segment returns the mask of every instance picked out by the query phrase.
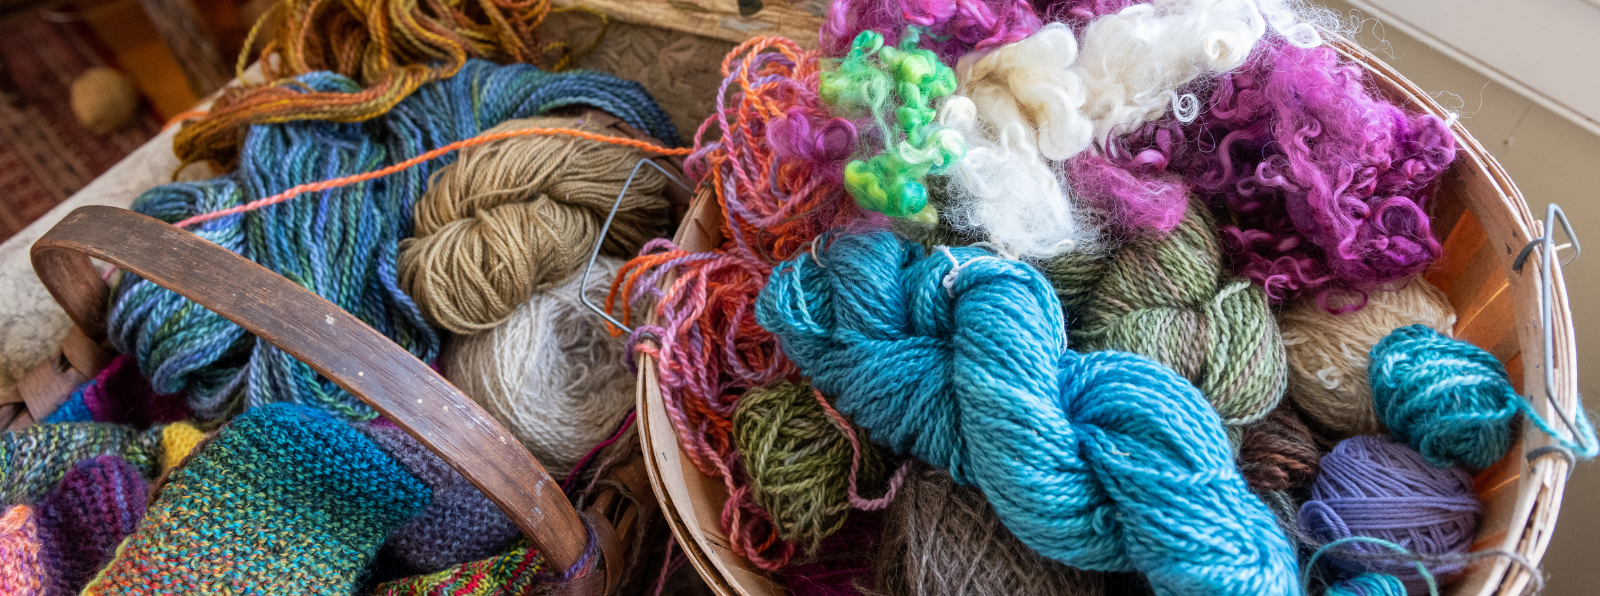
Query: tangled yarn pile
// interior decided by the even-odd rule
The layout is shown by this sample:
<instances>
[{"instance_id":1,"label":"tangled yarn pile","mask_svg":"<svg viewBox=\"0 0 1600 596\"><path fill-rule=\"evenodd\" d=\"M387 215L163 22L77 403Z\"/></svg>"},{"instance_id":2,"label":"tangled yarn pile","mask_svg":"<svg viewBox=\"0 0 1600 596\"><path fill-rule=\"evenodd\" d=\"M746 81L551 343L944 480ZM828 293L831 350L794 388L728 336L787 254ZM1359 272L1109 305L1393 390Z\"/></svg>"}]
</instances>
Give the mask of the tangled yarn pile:
<instances>
[{"instance_id":1,"label":"tangled yarn pile","mask_svg":"<svg viewBox=\"0 0 1600 596\"><path fill-rule=\"evenodd\" d=\"M955 91L956 75L930 51L917 48L918 32L913 28L897 46L885 46L883 36L874 31L863 31L852 45L849 53L834 69L821 72L818 93L823 100L848 116L869 118L877 135L873 147L881 152L867 160L851 161L844 170L845 187L862 208L894 217L908 217L931 222L937 216L927 208L928 194L924 181L928 174L945 174L963 157L964 142L960 133L935 123L934 101Z\"/></svg>"},{"instance_id":2,"label":"tangled yarn pile","mask_svg":"<svg viewBox=\"0 0 1600 596\"><path fill-rule=\"evenodd\" d=\"M576 275L560 286L535 294L514 311L506 322L486 332L454 338L441 360L446 377L508 429L553 476L564 477L592 447L608 437L634 404L635 383L624 362L625 347L605 331L604 321L580 302L585 293L593 304L599 304L622 263L604 255L597 260L587 287L581 287L581 277Z\"/></svg>"},{"instance_id":3,"label":"tangled yarn pile","mask_svg":"<svg viewBox=\"0 0 1600 596\"><path fill-rule=\"evenodd\" d=\"M1456 321L1455 311L1445 294L1418 276L1397 282L1394 288L1383 288L1369 293L1366 306L1358 311L1335 314L1313 298L1300 299L1284 307L1278 317L1289 368L1289 398L1318 429L1337 439L1358 435L1381 433L1383 428L1373 407L1373 396L1368 380L1371 348L1395 329L1419 323L1445 334L1450 333Z\"/></svg>"},{"instance_id":4,"label":"tangled yarn pile","mask_svg":"<svg viewBox=\"0 0 1600 596\"><path fill-rule=\"evenodd\" d=\"M1216 205L1225 206L1234 220L1222 229L1239 272L1265 288L1272 300L1282 301L1307 293L1325 301L1330 290L1362 291L1421 272L1441 253L1424 208L1434 182L1455 158L1455 137L1437 116L1410 113L1374 94L1360 66L1341 62L1332 47L1306 48L1280 42L1264 50L1248 67L1221 78L1197 126L1203 131L1188 180Z\"/></svg>"},{"instance_id":5,"label":"tangled yarn pile","mask_svg":"<svg viewBox=\"0 0 1600 596\"><path fill-rule=\"evenodd\" d=\"M170 222L239 205L308 182L371 170L477 134L496 123L574 104L599 107L662 139L673 137L670 122L638 84L595 73L551 74L526 65L499 66L472 60L454 77L423 86L384 115L367 123L295 122L257 126L247 135L237 172L214 180L157 187L135 200L134 210ZM192 229L197 235L265 266L351 313L424 361L434 360L440 340L397 281L399 239L410 235L412 209L433 172L450 161L448 156L383 178L322 191L311 197L205 221ZM220 417L244 408L274 402L312 404L345 417L368 420L375 415L371 409L306 366L224 318L146 280L128 276L117 289L108 319L113 346L136 357L142 370L160 394L186 390L193 410L204 418ZM300 77L305 88L349 94L360 91L354 81L336 74L320 73Z\"/></svg>"},{"instance_id":6,"label":"tangled yarn pile","mask_svg":"<svg viewBox=\"0 0 1600 596\"><path fill-rule=\"evenodd\" d=\"M1300 508L1299 521L1309 535L1322 543L1352 536L1368 536L1399 544L1420 555L1440 555L1465 552L1473 541L1482 508L1472 490L1471 476L1457 468L1434 467L1409 448L1379 436L1360 436L1343 441L1321 460L1321 471L1311 489L1310 499ZM1333 563L1351 574L1372 571L1400 578L1412 593L1426 593L1426 581L1410 560L1370 562L1357 558L1341 558L1337 549L1328 556ZM1391 551L1377 546L1358 542L1342 547L1357 555L1386 555ZM1437 576L1447 576L1464 568L1460 563L1429 565L1430 572Z\"/></svg>"},{"instance_id":7,"label":"tangled yarn pile","mask_svg":"<svg viewBox=\"0 0 1600 596\"><path fill-rule=\"evenodd\" d=\"M1077 315L1071 337L1079 351L1115 349L1141 354L1172 368L1199 388L1228 426L1255 422L1276 407L1284 393L1286 368L1280 335L1263 291L1246 280L1224 273L1221 253L1212 232L1215 226L1203 207L1191 208L1180 226L1163 239L1134 239L1112 256L1110 265Z\"/></svg>"},{"instance_id":8,"label":"tangled yarn pile","mask_svg":"<svg viewBox=\"0 0 1600 596\"><path fill-rule=\"evenodd\" d=\"M858 486L877 486L887 474L886 457L876 445L864 443L845 433L829 415L827 406L809 385L780 380L763 387L749 390L739 401L733 419L733 440L749 479L755 502L772 515L780 539L805 545L814 553L819 542L843 528L852 508L850 496L853 481ZM858 470L852 474L852 463L859 456Z\"/></svg>"},{"instance_id":9,"label":"tangled yarn pile","mask_svg":"<svg viewBox=\"0 0 1600 596\"><path fill-rule=\"evenodd\" d=\"M429 489L353 428L318 411L288 404L269 404L239 415L182 468L170 475L134 534L118 549L115 559L83 590L85 595L244 592L295 594L349 593L384 539L397 525L416 514L429 501Z\"/></svg>"},{"instance_id":10,"label":"tangled yarn pile","mask_svg":"<svg viewBox=\"0 0 1600 596\"><path fill-rule=\"evenodd\" d=\"M780 38L755 38L735 48L722 62L725 78L718 96L718 110L697 132L694 154L684 162L687 175L702 182L702 192L713 192L722 216L717 229L723 242L715 251L700 253L685 250L665 240L651 241L622 269L607 300L608 310L623 296L622 318L631 319L634 306L652 303L657 324L638 326L630 343L635 351L654 358L667 413L689 461L706 476L722 480L730 496L723 509L722 524L734 552L765 569L778 569L796 552L793 544L779 540L769 515L753 502L731 441L732 414L743 391L793 374L793 366L777 347L777 339L756 323L753 305L775 263L807 249L823 230L850 225L883 225L885 219L864 214L844 191L844 166L858 147L857 127L849 120L831 116L817 92L820 72L817 53L802 51L794 42ZM658 345L638 342L642 337L656 338Z\"/></svg>"},{"instance_id":11,"label":"tangled yarn pile","mask_svg":"<svg viewBox=\"0 0 1600 596\"><path fill-rule=\"evenodd\" d=\"M975 248L948 248L926 257L919 245L879 232L830 236L817 258L804 253L776 270L758 302L758 321L782 340L785 352L821 392L837 396L839 409L871 433L872 440L950 472L955 481L981 488L1003 522L1021 541L1043 555L1083 570L1144 571L1159 594L1298 594L1296 557L1281 529L1238 474L1220 419L1197 389L1165 367L1138 355L1112 351L1081 355L1068 351L1061 308L1043 275L1020 262L1001 259Z\"/></svg>"},{"instance_id":12,"label":"tangled yarn pile","mask_svg":"<svg viewBox=\"0 0 1600 596\"><path fill-rule=\"evenodd\" d=\"M606 255L629 256L665 228L668 203L661 193L668 179L656 169L642 167L618 205L617 197L642 153L631 148L570 137L535 136L514 138L460 151L455 162L438 170L416 207L414 235L400 242L399 282L430 322L460 335L482 332L504 323L532 294L563 283L586 263L608 213L617 204L616 215L601 245ZM486 132L542 127L567 127L603 135L608 128L593 119L543 118L509 120Z\"/></svg>"},{"instance_id":13,"label":"tangled yarn pile","mask_svg":"<svg viewBox=\"0 0 1600 596\"><path fill-rule=\"evenodd\" d=\"M336 3L313 0L289 0L274 7L260 23L276 33L261 49L259 62L267 83L226 88L210 112L178 133L173 149L183 163L208 160L230 164L241 150L248 126L306 120L357 122L379 118L427 83L456 76L470 59L479 58L503 62L543 62L545 51L565 44L541 45L535 31L550 11L549 0L425 3L414 0L358 0ZM308 89L291 78L319 72L340 74L352 80L356 90ZM252 55L247 51L240 54L240 73ZM557 71L569 61L565 56L555 64Z\"/></svg>"},{"instance_id":14,"label":"tangled yarn pile","mask_svg":"<svg viewBox=\"0 0 1600 596\"><path fill-rule=\"evenodd\" d=\"M1593 457L1597 447L1593 428L1581 407L1573 414L1574 439L1570 439L1549 424L1515 390L1503 365L1491 354L1470 343L1445 337L1424 325L1413 325L1396 329L1372 348L1369 376L1378 418L1398 440L1417 450L1429 462L1437 466L1461 466L1471 470L1482 470L1502 458L1512 448L1513 422L1520 413L1527 412L1529 421L1580 457Z\"/></svg>"},{"instance_id":15,"label":"tangled yarn pile","mask_svg":"<svg viewBox=\"0 0 1600 596\"><path fill-rule=\"evenodd\" d=\"M1039 555L1016 538L1002 523L980 491L955 484L948 473L920 465L909 474L900 494L888 511L882 542L875 554L875 591L886 596L946 596L969 595L996 596L1100 596L1106 592L1101 574L1077 570Z\"/></svg>"}]
</instances>

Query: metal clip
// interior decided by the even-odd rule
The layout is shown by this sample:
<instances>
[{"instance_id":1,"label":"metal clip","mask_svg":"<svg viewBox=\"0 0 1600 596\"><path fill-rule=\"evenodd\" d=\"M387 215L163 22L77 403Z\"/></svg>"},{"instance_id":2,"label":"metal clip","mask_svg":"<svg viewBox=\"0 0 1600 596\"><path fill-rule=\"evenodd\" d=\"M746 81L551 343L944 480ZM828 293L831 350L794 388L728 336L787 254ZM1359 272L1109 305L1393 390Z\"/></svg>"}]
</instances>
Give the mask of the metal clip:
<instances>
[{"instance_id":1,"label":"metal clip","mask_svg":"<svg viewBox=\"0 0 1600 596\"><path fill-rule=\"evenodd\" d=\"M642 158L633 168L617 196L600 232L580 282L580 288L586 289L579 292L581 303L613 325L631 335L634 330L622 322L611 316L609 312L597 305L591 303L586 288L597 258L610 227L620 206L621 201L629 189L641 167L648 165L658 171L670 181L691 193L695 192L692 188L657 164L649 158Z\"/></svg>"},{"instance_id":2,"label":"metal clip","mask_svg":"<svg viewBox=\"0 0 1600 596\"><path fill-rule=\"evenodd\" d=\"M1534 239L1525 246L1513 262L1512 270L1520 273L1535 249L1539 248L1541 261L1539 287L1540 305L1540 319L1543 343L1542 362L1546 398L1555 414L1567 428L1576 444L1584 451L1593 451L1595 446L1588 444L1591 439L1579 426L1573 415L1569 415L1555 397L1555 374L1553 304L1554 280L1552 271L1558 266L1563 268L1581 255L1581 246L1568 220L1559 206L1553 203L1548 206L1543 228L1543 236ZM1570 240L1569 244L1557 245L1554 239L1557 224ZM1572 255L1558 261L1557 252L1568 247L1573 249ZM1582 412L1581 400L1576 411ZM1561 437L1557 436L1556 440L1566 442Z\"/></svg>"}]
</instances>

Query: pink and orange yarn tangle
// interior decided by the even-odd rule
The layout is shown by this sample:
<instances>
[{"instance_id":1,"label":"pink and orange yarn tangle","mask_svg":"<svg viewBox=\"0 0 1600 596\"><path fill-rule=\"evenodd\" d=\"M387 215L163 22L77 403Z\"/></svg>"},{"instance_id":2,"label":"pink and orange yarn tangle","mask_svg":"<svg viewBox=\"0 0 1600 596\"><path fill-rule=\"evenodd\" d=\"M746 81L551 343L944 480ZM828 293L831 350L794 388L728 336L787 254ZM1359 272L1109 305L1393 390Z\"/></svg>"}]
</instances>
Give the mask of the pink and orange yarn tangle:
<instances>
[{"instance_id":1,"label":"pink and orange yarn tangle","mask_svg":"<svg viewBox=\"0 0 1600 596\"><path fill-rule=\"evenodd\" d=\"M695 152L685 161L685 172L713 193L722 209L722 244L715 252L689 253L666 240L654 240L621 270L606 303L609 311L622 295L621 317L628 321L634 307L654 301L655 324L639 326L629 341L635 350L655 358L666 411L691 462L706 475L723 480L729 496L720 521L736 552L761 568L779 569L796 553L796 546L778 539L771 517L754 502L730 435L737 400L744 390L797 374L794 366L782 355L775 337L757 325L753 306L774 265L806 249L824 230L847 225L885 226L881 216L863 214L842 188L843 167L856 149L857 129L849 120L831 117L817 93L820 57L788 39L754 38L735 48L724 60L716 113L697 130ZM713 126L719 134L707 140Z\"/></svg>"}]
</instances>

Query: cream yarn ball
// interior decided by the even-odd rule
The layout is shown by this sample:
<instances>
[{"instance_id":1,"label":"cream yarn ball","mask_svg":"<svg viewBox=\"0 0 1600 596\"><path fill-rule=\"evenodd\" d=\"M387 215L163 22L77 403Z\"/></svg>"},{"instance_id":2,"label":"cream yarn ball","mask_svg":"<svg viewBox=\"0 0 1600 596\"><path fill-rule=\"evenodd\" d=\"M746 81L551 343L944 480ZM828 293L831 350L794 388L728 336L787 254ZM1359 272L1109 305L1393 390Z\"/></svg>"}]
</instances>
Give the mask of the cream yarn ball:
<instances>
[{"instance_id":1,"label":"cream yarn ball","mask_svg":"<svg viewBox=\"0 0 1600 596\"><path fill-rule=\"evenodd\" d=\"M1446 295L1419 276L1393 285L1394 290L1382 289L1370 292L1366 308L1349 313L1333 314L1322 308L1314 297L1300 300L1287 307L1280 315L1279 323L1290 372L1287 395L1319 430L1337 435L1324 438L1335 440L1357 435L1381 433L1383 428L1376 415L1367 375L1371 348L1396 328L1417 324L1426 325L1449 336L1456 321L1456 314Z\"/></svg>"},{"instance_id":2,"label":"cream yarn ball","mask_svg":"<svg viewBox=\"0 0 1600 596\"><path fill-rule=\"evenodd\" d=\"M635 379L624 366L625 340L609 336L603 319L582 305L579 297L581 270L559 286L535 294L499 326L477 334L456 336L443 356L445 376L509 429L557 480L566 476L592 447L610 436L634 402ZM622 261L602 255L596 263L587 288L591 303L602 304Z\"/></svg>"}]
</instances>

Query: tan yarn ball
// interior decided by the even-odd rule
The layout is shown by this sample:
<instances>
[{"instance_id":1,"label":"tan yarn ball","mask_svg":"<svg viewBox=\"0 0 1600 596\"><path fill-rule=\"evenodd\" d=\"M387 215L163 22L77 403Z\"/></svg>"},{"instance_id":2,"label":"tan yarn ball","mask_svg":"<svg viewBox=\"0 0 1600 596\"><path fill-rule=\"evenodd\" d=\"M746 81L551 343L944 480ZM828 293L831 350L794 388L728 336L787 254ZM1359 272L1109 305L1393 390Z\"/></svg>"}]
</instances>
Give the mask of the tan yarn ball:
<instances>
[{"instance_id":1,"label":"tan yarn ball","mask_svg":"<svg viewBox=\"0 0 1600 596\"><path fill-rule=\"evenodd\" d=\"M1288 394L1310 423L1336 441L1350 436L1380 433L1384 430L1375 413L1368 375L1371 348L1396 328L1417 324L1426 325L1449 336L1456 321L1456 314L1446 295L1420 277L1393 286L1399 289L1372 291L1364 309L1344 314L1334 314L1321 307L1314 298L1300 300L1286 308L1280 316L1279 323L1290 369Z\"/></svg>"},{"instance_id":2,"label":"tan yarn ball","mask_svg":"<svg viewBox=\"0 0 1600 596\"><path fill-rule=\"evenodd\" d=\"M399 283L430 322L461 335L489 330L506 321L533 293L562 284L586 265L606 217L634 166L645 154L634 148L564 136L536 135L508 139L463 150L456 162L438 170L415 209L415 236L400 243ZM668 179L655 169L643 167L623 198L602 245L602 254L630 257L646 242L664 232L670 204L663 194ZM533 127L570 127L598 134L615 134L594 120L579 123L573 118L540 118L508 121L487 131L491 133Z\"/></svg>"},{"instance_id":3,"label":"tan yarn ball","mask_svg":"<svg viewBox=\"0 0 1600 596\"><path fill-rule=\"evenodd\" d=\"M95 67L87 70L74 80L70 89L70 101L73 112L80 124L97 134L107 134L125 126L131 121L138 107L138 95L130 79L115 69L103 67Z\"/></svg>"}]
</instances>

